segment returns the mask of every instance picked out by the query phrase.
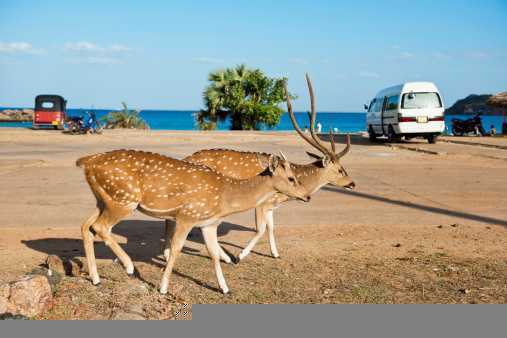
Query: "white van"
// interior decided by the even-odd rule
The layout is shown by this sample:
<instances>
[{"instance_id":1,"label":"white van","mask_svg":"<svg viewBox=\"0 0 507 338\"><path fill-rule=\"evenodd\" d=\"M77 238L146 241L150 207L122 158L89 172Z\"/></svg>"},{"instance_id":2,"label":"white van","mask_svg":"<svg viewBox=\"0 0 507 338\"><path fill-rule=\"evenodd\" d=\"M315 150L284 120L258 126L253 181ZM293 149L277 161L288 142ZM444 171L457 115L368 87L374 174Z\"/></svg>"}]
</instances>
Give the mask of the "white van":
<instances>
[{"instance_id":1,"label":"white van","mask_svg":"<svg viewBox=\"0 0 507 338\"><path fill-rule=\"evenodd\" d=\"M403 84L387 88L380 91L366 108L367 110L366 126L369 134L370 141L375 141L376 137L384 135L388 137L389 142L393 142L400 141L402 137L409 139L415 137L423 137L427 139L429 143L435 143L437 136L443 132L445 127L444 114L444 105L440 94L436 86L430 82L408 82Z\"/></svg>"}]
</instances>

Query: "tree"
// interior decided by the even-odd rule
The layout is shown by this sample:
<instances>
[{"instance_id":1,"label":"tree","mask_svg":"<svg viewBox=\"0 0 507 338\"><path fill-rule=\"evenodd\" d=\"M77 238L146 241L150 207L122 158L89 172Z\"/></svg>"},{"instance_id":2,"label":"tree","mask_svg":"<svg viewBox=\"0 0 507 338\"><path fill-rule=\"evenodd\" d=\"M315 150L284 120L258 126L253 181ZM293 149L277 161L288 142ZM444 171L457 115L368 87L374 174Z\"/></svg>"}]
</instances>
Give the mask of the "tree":
<instances>
[{"instance_id":1,"label":"tree","mask_svg":"<svg viewBox=\"0 0 507 338\"><path fill-rule=\"evenodd\" d=\"M104 128L111 129L123 128L132 129L149 129L149 125L139 115L139 111L135 110L129 110L125 102L122 102L123 110L119 111L114 111L110 112L102 118L106 124Z\"/></svg>"},{"instance_id":2,"label":"tree","mask_svg":"<svg viewBox=\"0 0 507 338\"><path fill-rule=\"evenodd\" d=\"M280 103L285 102L284 85L287 80L286 78L271 78L267 76L259 69L249 69L244 65L239 65L234 68L229 68L210 73L208 77L209 84L203 92L203 97L206 108L198 112L196 117L199 129L215 129L218 121L224 121L230 117L232 130L259 130L262 126L273 127L278 124L283 111L279 106Z\"/></svg>"}]
</instances>

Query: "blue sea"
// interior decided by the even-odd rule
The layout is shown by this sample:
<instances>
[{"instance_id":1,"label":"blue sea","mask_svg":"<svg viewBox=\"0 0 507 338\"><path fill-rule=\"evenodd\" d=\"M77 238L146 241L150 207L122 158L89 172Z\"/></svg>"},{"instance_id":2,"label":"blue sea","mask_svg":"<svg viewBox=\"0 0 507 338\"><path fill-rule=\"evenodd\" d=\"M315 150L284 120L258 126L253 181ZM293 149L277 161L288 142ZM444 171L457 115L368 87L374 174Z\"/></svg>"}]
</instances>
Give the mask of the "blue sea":
<instances>
[{"instance_id":1,"label":"blue sea","mask_svg":"<svg viewBox=\"0 0 507 338\"><path fill-rule=\"evenodd\" d=\"M148 110L142 110L139 115L148 122L152 130L198 130L194 117L195 111ZM322 124L323 130L327 132L330 128L337 128L339 132L347 132L352 133L366 131L366 114L363 112L319 112L317 116L316 120ZM501 130L502 116L482 116L483 124L484 128L489 132L491 124L495 126L498 132ZM294 130L288 114L283 114L279 124L273 128L265 128L262 130L283 131ZM296 118L302 130L310 124L306 112L295 112ZM14 123L2 122L0 127L23 127L27 128L31 127L31 122ZM92 110L77 109L68 109L67 112L69 116L78 116ZM452 116L446 116L446 125L450 129L451 122L452 118L458 118L465 119L471 117L468 115L456 115ZM99 119L107 114L111 110L93 109ZM228 130L230 126L229 120L218 125L218 130Z\"/></svg>"}]
</instances>

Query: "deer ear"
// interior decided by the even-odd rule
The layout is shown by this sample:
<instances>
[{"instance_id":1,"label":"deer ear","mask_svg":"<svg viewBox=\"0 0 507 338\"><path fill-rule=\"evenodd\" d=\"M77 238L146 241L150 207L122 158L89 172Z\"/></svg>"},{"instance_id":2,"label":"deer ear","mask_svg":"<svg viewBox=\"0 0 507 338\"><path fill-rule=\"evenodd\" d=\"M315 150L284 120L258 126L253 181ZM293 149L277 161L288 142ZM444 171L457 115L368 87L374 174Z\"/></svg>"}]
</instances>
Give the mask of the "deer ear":
<instances>
[{"instance_id":1,"label":"deer ear","mask_svg":"<svg viewBox=\"0 0 507 338\"><path fill-rule=\"evenodd\" d=\"M278 156L270 155L269 159L268 160L268 170L272 173L275 171L279 164L279 158Z\"/></svg>"},{"instance_id":2,"label":"deer ear","mask_svg":"<svg viewBox=\"0 0 507 338\"><path fill-rule=\"evenodd\" d=\"M312 158L319 160L321 160L323 157L311 152L306 151L307 155L311 157Z\"/></svg>"}]
</instances>

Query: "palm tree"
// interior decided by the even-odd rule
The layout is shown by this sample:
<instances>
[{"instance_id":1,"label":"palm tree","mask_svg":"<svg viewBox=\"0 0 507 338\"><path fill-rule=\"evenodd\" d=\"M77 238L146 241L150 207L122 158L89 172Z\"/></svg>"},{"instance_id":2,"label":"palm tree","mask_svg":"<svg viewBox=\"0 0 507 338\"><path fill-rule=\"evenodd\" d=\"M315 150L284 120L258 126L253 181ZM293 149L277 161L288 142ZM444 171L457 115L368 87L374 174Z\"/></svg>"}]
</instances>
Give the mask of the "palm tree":
<instances>
[{"instance_id":1,"label":"palm tree","mask_svg":"<svg viewBox=\"0 0 507 338\"><path fill-rule=\"evenodd\" d=\"M250 129L259 129L262 124L272 127L277 124L283 111L277 105L285 100L283 93L283 85L286 79L273 79L266 76L258 69L252 70L243 65L239 65L234 68L229 68L210 73L208 77L209 84L203 92L203 97L206 108L197 113L196 119L200 129L215 129L218 121L224 121L228 116L231 120L231 129L237 130Z\"/></svg>"},{"instance_id":2,"label":"palm tree","mask_svg":"<svg viewBox=\"0 0 507 338\"><path fill-rule=\"evenodd\" d=\"M139 110L129 110L125 102L122 102L123 110L119 111L112 111L102 118L105 122L105 128L110 129L124 128L129 129L149 129L149 125L139 115Z\"/></svg>"}]
</instances>

